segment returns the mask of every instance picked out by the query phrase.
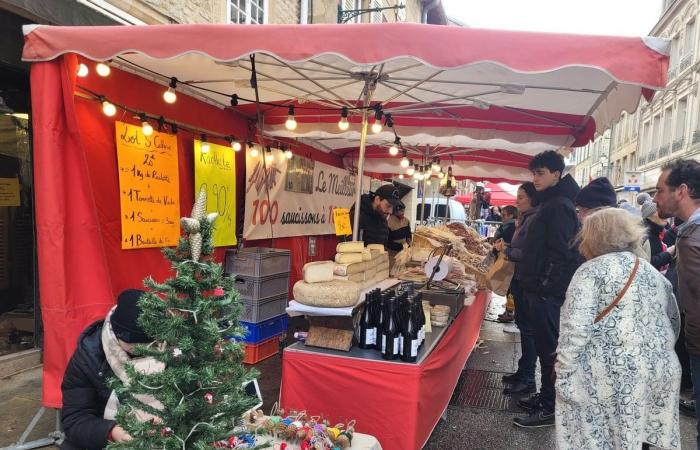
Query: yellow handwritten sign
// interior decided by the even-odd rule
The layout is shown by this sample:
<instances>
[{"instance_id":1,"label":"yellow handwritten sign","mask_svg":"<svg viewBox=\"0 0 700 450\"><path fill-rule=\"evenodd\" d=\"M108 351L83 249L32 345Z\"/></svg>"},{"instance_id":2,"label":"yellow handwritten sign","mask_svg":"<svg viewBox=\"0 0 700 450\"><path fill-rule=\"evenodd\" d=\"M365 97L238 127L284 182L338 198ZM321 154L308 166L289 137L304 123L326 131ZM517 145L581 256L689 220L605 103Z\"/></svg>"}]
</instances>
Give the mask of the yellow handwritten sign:
<instances>
[{"instance_id":1,"label":"yellow handwritten sign","mask_svg":"<svg viewBox=\"0 0 700 450\"><path fill-rule=\"evenodd\" d=\"M141 127L116 121L116 141L119 176L121 213L122 249L130 249L171 246L177 245L180 233L179 223L180 213L177 138L173 135L158 132L146 137L142 132Z\"/></svg>"},{"instance_id":2,"label":"yellow handwritten sign","mask_svg":"<svg viewBox=\"0 0 700 450\"><path fill-rule=\"evenodd\" d=\"M224 146L208 143L210 149L206 152L202 152L202 141L194 140L195 171L195 194L199 193L203 186L207 192L207 212L218 212L219 216L214 224L213 241L215 247L221 246L236 245L236 198L235 155L233 149L229 146Z\"/></svg>"},{"instance_id":3,"label":"yellow handwritten sign","mask_svg":"<svg viewBox=\"0 0 700 450\"><path fill-rule=\"evenodd\" d=\"M13 207L20 206L20 186L18 178L0 178L0 206L5 207Z\"/></svg>"},{"instance_id":4,"label":"yellow handwritten sign","mask_svg":"<svg viewBox=\"0 0 700 450\"><path fill-rule=\"evenodd\" d=\"M337 236L342 236L351 235L352 232L349 214L349 209L345 208L333 208L333 217L335 228L335 232Z\"/></svg>"}]
</instances>

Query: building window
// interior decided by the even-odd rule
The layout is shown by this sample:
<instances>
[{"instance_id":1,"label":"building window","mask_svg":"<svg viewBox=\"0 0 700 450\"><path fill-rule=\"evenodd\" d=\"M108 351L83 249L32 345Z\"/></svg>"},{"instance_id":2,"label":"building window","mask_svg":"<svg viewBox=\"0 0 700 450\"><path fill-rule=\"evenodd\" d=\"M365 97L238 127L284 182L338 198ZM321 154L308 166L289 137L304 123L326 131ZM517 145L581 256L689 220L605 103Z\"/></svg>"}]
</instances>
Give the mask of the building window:
<instances>
[{"instance_id":1,"label":"building window","mask_svg":"<svg viewBox=\"0 0 700 450\"><path fill-rule=\"evenodd\" d=\"M230 23L241 24L262 24L267 23L268 0L229 0L228 5L229 13L228 15Z\"/></svg>"},{"instance_id":2,"label":"building window","mask_svg":"<svg viewBox=\"0 0 700 450\"><path fill-rule=\"evenodd\" d=\"M384 23L384 18L382 10L377 12L370 13L370 23ZM384 7L384 0L370 0L369 7L371 9L376 8L380 8Z\"/></svg>"},{"instance_id":3,"label":"building window","mask_svg":"<svg viewBox=\"0 0 700 450\"><path fill-rule=\"evenodd\" d=\"M691 61L694 53L695 41L695 22L694 20L686 24L685 31L685 55L690 57Z\"/></svg>"},{"instance_id":4,"label":"building window","mask_svg":"<svg viewBox=\"0 0 700 450\"><path fill-rule=\"evenodd\" d=\"M362 9L361 6L360 0L342 0L342 7L343 11L350 11ZM344 22L345 23L360 23L360 15L358 15Z\"/></svg>"},{"instance_id":5,"label":"building window","mask_svg":"<svg viewBox=\"0 0 700 450\"><path fill-rule=\"evenodd\" d=\"M663 127L663 133L662 140L660 143L661 147L665 146L670 145L671 141L672 119L673 118L672 113L672 106L665 109L663 121L664 122Z\"/></svg>"},{"instance_id":6,"label":"building window","mask_svg":"<svg viewBox=\"0 0 700 450\"><path fill-rule=\"evenodd\" d=\"M676 147L676 143L679 143L683 141L685 137L685 129L687 117L687 96L678 101L678 105L674 138L674 147Z\"/></svg>"},{"instance_id":7,"label":"building window","mask_svg":"<svg viewBox=\"0 0 700 450\"><path fill-rule=\"evenodd\" d=\"M406 20L406 0L398 0L397 2L397 6L404 6L404 8L398 9L397 12L397 21L401 22L405 22Z\"/></svg>"},{"instance_id":8,"label":"building window","mask_svg":"<svg viewBox=\"0 0 700 450\"><path fill-rule=\"evenodd\" d=\"M650 151L654 153L659 146L660 138L660 115L656 115L653 119L653 123L651 133L651 146Z\"/></svg>"}]
</instances>

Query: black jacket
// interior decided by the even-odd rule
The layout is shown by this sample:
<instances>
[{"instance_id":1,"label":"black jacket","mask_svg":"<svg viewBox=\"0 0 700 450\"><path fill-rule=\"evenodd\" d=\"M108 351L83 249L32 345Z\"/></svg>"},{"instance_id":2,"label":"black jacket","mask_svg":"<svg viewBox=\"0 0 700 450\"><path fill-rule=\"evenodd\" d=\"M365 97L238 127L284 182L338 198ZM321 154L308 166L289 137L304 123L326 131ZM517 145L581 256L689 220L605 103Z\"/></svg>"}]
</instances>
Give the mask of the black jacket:
<instances>
[{"instance_id":1,"label":"black jacket","mask_svg":"<svg viewBox=\"0 0 700 450\"><path fill-rule=\"evenodd\" d=\"M527 240L524 245L523 257L519 266L520 283L524 289L547 297L555 297L562 301L569 283L578 266L578 252L574 245L574 240L579 227L579 223L574 204L574 200L580 189L571 175L566 175L556 185L537 194L538 212L529 220Z\"/></svg>"},{"instance_id":2,"label":"black jacket","mask_svg":"<svg viewBox=\"0 0 700 450\"><path fill-rule=\"evenodd\" d=\"M661 233L666 227L657 224L646 218L644 221L648 231L647 235L650 246L650 262L657 270L669 264L673 259L672 255L668 252L664 252L662 242L660 235Z\"/></svg>"},{"instance_id":3,"label":"black jacket","mask_svg":"<svg viewBox=\"0 0 700 450\"><path fill-rule=\"evenodd\" d=\"M371 244L381 244L386 246L389 239L389 230L387 218L372 207L372 202L373 196L369 194L363 194L360 201L361 207L360 211L358 240L362 240L366 245ZM354 217L354 204L351 210L351 217Z\"/></svg>"},{"instance_id":4,"label":"black jacket","mask_svg":"<svg viewBox=\"0 0 700 450\"><path fill-rule=\"evenodd\" d=\"M103 350L101 336L104 321L97 321L88 327L80 336L77 347L66 369L61 387L63 398L63 407L61 411L61 419L66 437L66 448L76 448L92 450L101 450L107 445L107 437L116 422L103 418L105 407L112 391L106 385L106 380L113 376L113 372L107 361Z\"/></svg>"},{"instance_id":5,"label":"black jacket","mask_svg":"<svg viewBox=\"0 0 700 450\"><path fill-rule=\"evenodd\" d=\"M515 221L511 220L512 221L505 222L500 225L496 231L493 238L495 242L497 239L502 239L506 244L510 244L512 240L516 228Z\"/></svg>"}]
</instances>

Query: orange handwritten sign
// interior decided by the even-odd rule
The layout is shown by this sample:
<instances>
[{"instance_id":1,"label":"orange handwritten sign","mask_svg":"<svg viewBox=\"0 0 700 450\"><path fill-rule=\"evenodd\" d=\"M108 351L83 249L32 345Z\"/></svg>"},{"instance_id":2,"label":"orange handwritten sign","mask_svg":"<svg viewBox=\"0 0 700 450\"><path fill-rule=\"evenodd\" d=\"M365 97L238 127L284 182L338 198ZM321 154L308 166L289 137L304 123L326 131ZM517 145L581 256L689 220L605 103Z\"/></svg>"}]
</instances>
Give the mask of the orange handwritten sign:
<instances>
[{"instance_id":1,"label":"orange handwritten sign","mask_svg":"<svg viewBox=\"0 0 700 450\"><path fill-rule=\"evenodd\" d=\"M177 245L180 233L179 221L180 215L177 141L176 136L164 133L156 132L146 137L142 132L141 127L120 122L115 122L120 191L122 243L122 249L130 249L171 246Z\"/></svg>"}]
</instances>

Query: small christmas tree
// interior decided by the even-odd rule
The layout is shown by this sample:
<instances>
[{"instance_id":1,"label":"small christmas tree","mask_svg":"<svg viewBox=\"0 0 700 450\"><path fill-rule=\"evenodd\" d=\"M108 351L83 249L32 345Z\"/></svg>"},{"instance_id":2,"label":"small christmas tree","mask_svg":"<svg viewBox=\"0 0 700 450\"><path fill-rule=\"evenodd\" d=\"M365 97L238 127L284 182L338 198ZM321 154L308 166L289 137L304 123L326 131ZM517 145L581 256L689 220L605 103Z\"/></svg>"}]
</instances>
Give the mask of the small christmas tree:
<instances>
[{"instance_id":1,"label":"small christmas tree","mask_svg":"<svg viewBox=\"0 0 700 450\"><path fill-rule=\"evenodd\" d=\"M211 449L213 443L231 436L235 421L256 403L257 399L244 393L244 383L256 376L242 365L243 353L241 345L224 339L228 335L241 336L238 319L241 306L231 278L222 276L222 266L213 260L212 230L217 213L205 215L206 192L201 190L190 217L180 219L185 233L176 249L164 249L164 255L171 263L176 276L159 283L149 277L143 282L148 290L139 300L142 311L139 321L142 327L155 341L150 345L137 347L135 355L151 358L160 371L148 374L127 363L128 385L115 378L109 382L121 401L116 420L134 439L130 442L109 444L108 449Z\"/></svg>"}]
</instances>

